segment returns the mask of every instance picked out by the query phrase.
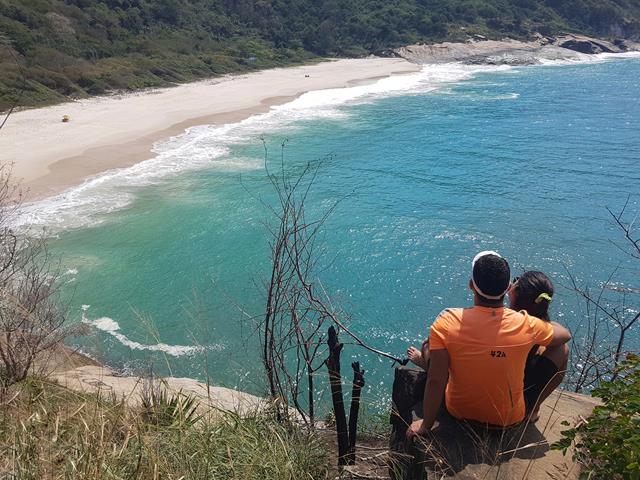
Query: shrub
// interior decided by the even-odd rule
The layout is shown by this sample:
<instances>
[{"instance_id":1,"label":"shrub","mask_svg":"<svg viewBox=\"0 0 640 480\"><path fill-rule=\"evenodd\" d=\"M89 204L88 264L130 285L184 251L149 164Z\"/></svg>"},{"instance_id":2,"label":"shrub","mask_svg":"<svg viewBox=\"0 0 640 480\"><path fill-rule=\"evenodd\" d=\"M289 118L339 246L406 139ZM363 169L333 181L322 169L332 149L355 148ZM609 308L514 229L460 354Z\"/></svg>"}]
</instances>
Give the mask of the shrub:
<instances>
[{"instance_id":1,"label":"shrub","mask_svg":"<svg viewBox=\"0 0 640 480\"><path fill-rule=\"evenodd\" d=\"M584 476L590 478L615 479L640 479L640 356L631 354L620 365L616 380L602 382L598 388L593 390L593 396L602 398L603 404L595 408L590 418L574 427L563 432L563 438L551 447L565 451L573 444L575 449L574 456L584 467Z\"/></svg>"},{"instance_id":2,"label":"shrub","mask_svg":"<svg viewBox=\"0 0 640 480\"><path fill-rule=\"evenodd\" d=\"M151 384L144 390L141 396L142 416L143 420L151 425L162 426L190 426L197 422L200 418L197 414L198 403L195 397L182 394L182 392L174 393L169 392L166 385L160 384Z\"/></svg>"}]
</instances>

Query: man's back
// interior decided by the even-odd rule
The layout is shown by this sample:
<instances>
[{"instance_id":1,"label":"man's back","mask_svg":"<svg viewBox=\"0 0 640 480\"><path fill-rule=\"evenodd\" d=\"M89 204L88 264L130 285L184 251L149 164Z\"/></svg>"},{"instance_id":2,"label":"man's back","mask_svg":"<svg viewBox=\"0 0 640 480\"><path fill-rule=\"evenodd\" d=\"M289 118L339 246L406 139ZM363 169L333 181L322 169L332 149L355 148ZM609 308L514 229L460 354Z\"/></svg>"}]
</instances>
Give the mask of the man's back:
<instances>
[{"instance_id":1,"label":"man's back","mask_svg":"<svg viewBox=\"0 0 640 480\"><path fill-rule=\"evenodd\" d=\"M553 337L553 329L551 325L523 312L517 312L506 308L476 307L463 309L448 309L443 311L431 327L429 350L447 349L450 358L449 379L446 391L446 404L450 413L456 417L499 426L507 426L523 421L525 414L525 405L523 393L524 370L527 356L533 344L547 345Z\"/></svg>"}]
</instances>

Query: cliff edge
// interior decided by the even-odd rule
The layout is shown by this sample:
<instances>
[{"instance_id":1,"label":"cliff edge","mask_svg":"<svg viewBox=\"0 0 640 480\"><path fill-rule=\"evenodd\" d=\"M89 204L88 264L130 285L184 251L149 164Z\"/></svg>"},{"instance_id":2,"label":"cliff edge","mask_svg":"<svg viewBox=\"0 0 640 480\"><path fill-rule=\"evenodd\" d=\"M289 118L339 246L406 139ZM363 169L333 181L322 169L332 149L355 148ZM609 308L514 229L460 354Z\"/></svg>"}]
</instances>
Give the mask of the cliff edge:
<instances>
[{"instance_id":1,"label":"cliff edge","mask_svg":"<svg viewBox=\"0 0 640 480\"><path fill-rule=\"evenodd\" d=\"M443 408L429 437L408 442L405 435L408 423L422 416L422 397L427 376L422 370L400 367L396 370L393 391L394 413L391 418L392 429L389 444L389 472L393 480L439 479L445 477L468 479L490 478L499 479L528 479L532 480L553 478L579 479L580 467L573 461L570 449L565 455L559 450L551 450L550 446L561 438L561 432L580 422L584 422L598 403L597 399L583 395L558 390L541 405L539 418L536 422L517 426L507 430L490 429L455 420Z\"/></svg>"}]
</instances>

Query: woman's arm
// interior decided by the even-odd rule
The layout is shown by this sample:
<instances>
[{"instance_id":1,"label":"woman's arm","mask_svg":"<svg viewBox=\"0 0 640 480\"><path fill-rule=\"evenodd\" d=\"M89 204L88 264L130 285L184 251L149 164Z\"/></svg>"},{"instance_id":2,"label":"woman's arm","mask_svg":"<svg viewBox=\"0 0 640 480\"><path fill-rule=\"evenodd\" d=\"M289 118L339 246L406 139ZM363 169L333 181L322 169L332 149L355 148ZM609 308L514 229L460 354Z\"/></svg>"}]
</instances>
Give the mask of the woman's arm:
<instances>
[{"instance_id":1,"label":"woman's arm","mask_svg":"<svg viewBox=\"0 0 640 480\"><path fill-rule=\"evenodd\" d=\"M551 322L551 326L553 327L553 336L548 346L551 347L563 345L569 342L572 338L571 334L568 329L564 327L556 322Z\"/></svg>"}]
</instances>

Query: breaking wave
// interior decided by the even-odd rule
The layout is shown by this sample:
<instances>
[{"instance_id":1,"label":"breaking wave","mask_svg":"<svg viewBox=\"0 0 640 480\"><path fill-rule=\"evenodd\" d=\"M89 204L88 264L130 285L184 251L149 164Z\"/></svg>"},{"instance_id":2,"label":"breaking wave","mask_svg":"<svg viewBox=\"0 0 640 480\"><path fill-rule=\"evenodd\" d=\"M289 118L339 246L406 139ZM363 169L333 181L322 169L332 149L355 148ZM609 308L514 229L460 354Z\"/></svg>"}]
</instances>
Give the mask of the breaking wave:
<instances>
[{"instance_id":1,"label":"breaking wave","mask_svg":"<svg viewBox=\"0 0 640 480\"><path fill-rule=\"evenodd\" d=\"M197 346L171 345L163 343L151 344L144 344L130 339L120 331L120 326L118 322L108 317L102 317L94 320L88 319L84 313L82 317L82 322L92 326L112 336L123 345L133 350L160 352L176 357L201 353L208 349L211 350L223 350L223 345Z\"/></svg>"}]
</instances>

